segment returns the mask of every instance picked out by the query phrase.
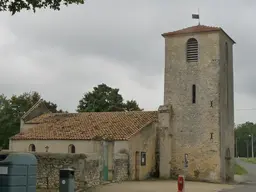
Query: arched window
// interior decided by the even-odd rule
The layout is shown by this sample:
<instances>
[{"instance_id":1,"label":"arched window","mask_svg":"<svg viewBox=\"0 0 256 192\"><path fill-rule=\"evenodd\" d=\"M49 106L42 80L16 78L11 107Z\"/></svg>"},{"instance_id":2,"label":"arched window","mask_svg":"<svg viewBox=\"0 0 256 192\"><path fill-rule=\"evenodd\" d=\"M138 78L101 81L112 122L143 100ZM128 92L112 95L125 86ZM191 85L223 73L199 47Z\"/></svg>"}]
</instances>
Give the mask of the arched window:
<instances>
[{"instance_id":1,"label":"arched window","mask_svg":"<svg viewBox=\"0 0 256 192\"><path fill-rule=\"evenodd\" d=\"M229 61L228 56L229 58L228 50L229 52L228 47L228 43L226 41L225 46L225 61L227 65L228 63L228 59Z\"/></svg>"},{"instance_id":2,"label":"arched window","mask_svg":"<svg viewBox=\"0 0 256 192\"><path fill-rule=\"evenodd\" d=\"M68 148L68 153L75 153L75 146L72 144L70 144Z\"/></svg>"},{"instance_id":3,"label":"arched window","mask_svg":"<svg viewBox=\"0 0 256 192\"><path fill-rule=\"evenodd\" d=\"M197 62L198 60L198 41L194 38L190 38L189 40L188 38L186 50L187 58L187 62Z\"/></svg>"},{"instance_id":4,"label":"arched window","mask_svg":"<svg viewBox=\"0 0 256 192\"><path fill-rule=\"evenodd\" d=\"M35 152L36 150L35 145L34 144L30 144L29 147L29 151Z\"/></svg>"}]
</instances>

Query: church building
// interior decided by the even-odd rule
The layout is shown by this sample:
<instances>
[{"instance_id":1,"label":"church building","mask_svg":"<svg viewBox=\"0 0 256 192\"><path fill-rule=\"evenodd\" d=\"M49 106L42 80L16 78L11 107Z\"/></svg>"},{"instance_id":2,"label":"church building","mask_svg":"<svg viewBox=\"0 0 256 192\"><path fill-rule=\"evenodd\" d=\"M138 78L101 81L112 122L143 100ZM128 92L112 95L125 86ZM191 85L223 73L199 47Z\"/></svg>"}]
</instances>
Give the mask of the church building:
<instances>
[{"instance_id":1,"label":"church building","mask_svg":"<svg viewBox=\"0 0 256 192\"><path fill-rule=\"evenodd\" d=\"M216 182L232 181L234 177L234 96L233 73L233 49L234 41L222 28L198 25L163 34L165 45L164 100L158 111L124 112L62 113L50 113L41 100L21 118L21 126L20 133L10 138L10 151L27 151L61 153L96 153L101 151L102 142L108 143L107 149L110 154L119 152L125 149L130 155L130 164L131 179L141 180L146 179L151 172L159 172L159 178L173 178L180 174L184 174L187 179ZM143 158L143 165L136 165L137 158ZM109 155L109 163L113 155Z\"/></svg>"}]
</instances>

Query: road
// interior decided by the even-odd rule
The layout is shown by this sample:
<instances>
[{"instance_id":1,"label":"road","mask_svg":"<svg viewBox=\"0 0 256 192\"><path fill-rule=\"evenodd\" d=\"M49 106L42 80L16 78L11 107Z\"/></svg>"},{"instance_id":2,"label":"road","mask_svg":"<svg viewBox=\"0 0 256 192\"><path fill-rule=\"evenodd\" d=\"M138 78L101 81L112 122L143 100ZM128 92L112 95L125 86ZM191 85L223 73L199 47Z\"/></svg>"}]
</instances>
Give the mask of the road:
<instances>
[{"instance_id":1,"label":"road","mask_svg":"<svg viewBox=\"0 0 256 192\"><path fill-rule=\"evenodd\" d=\"M89 192L142 192L177 192L177 181L171 181L167 180L165 181L162 180L158 181L129 181L118 183L112 183L104 186L100 186L94 190ZM229 189L235 187L231 185L220 184L216 184L199 182L191 182L187 181L185 184L185 191L188 192L214 192L221 191L224 189Z\"/></svg>"},{"instance_id":2,"label":"road","mask_svg":"<svg viewBox=\"0 0 256 192\"><path fill-rule=\"evenodd\" d=\"M251 192L256 191L256 164L253 164L245 162L239 159L236 159L236 163L240 165L245 168L248 172L248 176L247 179L246 184L241 185L236 187L237 188L227 190L223 190L223 192Z\"/></svg>"},{"instance_id":3,"label":"road","mask_svg":"<svg viewBox=\"0 0 256 192\"><path fill-rule=\"evenodd\" d=\"M250 180L247 180L247 183L239 185L216 184L207 183L199 182L185 182L185 191L190 192L256 192L256 164L250 164L237 159L236 162L242 166L248 171ZM111 192L115 191L126 192L154 192L177 191L177 181L142 181L138 182L132 181L128 181L124 182L118 183L113 183L103 186L99 186L91 191L89 192Z\"/></svg>"},{"instance_id":4,"label":"road","mask_svg":"<svg viewBox=\"0 0 256 192\"><path fill-rule=\"evenodd\" d=\"M249 178L248 182L251 182L256 184L256 164L249 163L245 162L240 159L236 159L236 162L243 167L248 171L248 180Z\"/></svg>"}]
</instances>

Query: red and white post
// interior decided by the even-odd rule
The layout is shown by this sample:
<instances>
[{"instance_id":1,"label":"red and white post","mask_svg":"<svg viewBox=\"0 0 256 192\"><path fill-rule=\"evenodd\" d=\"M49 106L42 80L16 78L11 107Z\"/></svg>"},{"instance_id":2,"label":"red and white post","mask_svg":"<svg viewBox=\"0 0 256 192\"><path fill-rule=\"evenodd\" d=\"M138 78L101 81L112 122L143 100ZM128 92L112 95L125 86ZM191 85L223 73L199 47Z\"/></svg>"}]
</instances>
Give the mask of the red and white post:
<instances>
[{"instance_id":1,"label":"red and white post","mask_svg":"<svg viewBox=\"0 0 256 192\"><path fill-rule=\"evenodd\" d=\"M185 179L184 175L179 175L178 178L178 192L184 192L184 191L185 186L184 188L185 183Z\"/></svg>"}]
</instances>

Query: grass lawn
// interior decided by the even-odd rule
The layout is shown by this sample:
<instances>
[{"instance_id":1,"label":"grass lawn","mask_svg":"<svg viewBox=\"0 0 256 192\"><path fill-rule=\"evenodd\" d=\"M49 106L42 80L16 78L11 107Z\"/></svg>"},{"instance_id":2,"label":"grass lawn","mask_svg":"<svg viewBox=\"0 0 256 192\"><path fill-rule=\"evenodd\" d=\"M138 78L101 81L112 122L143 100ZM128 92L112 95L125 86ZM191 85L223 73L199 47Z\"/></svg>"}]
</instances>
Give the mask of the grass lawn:
<instances>
[{"instance_id":1,"label":"grass lawn","mask_svg":"<svg viewBox=\"0 0 256 192\"><path fill-rule=\"evenodd\" d=\"M256 164L256 158L239 158L242 160L246 162Z\"/></svg>"},{"instance_id":2,"label":"grass lawn","mask_svg":"<svg viewBox=\"0 0 256 192\"><path fill-rule=\"evenodd\" d=\"M244 175L248 173L244 168L237 164L235 164L235 174L240 175Z\"/></svg>"}]
</instances>

